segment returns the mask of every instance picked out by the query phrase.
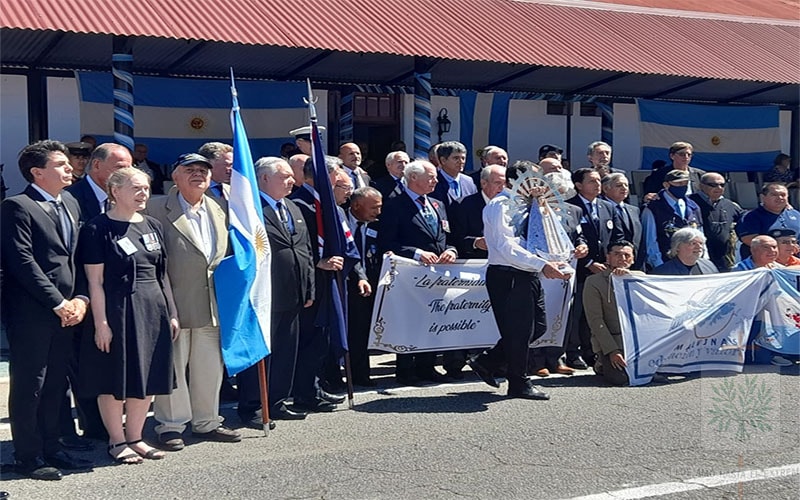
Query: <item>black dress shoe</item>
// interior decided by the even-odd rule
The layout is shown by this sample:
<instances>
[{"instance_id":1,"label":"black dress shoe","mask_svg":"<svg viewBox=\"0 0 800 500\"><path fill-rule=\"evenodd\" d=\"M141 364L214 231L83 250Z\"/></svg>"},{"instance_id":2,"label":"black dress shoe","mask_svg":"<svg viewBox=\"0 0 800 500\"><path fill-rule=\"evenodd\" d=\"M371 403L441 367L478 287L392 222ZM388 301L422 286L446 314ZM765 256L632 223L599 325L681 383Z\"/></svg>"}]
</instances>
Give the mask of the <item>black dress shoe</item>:
<instances>
[{"instance_id":1,"label":"black dress shoe","mask_svg":"<svg viewBox=\"0 0 800 500\"><path fill-rule=\"evenodd\" d=\"M420 373L417 374L417 378L423 381L437 383L444 383L448 381L448 378L444 375L434 370L429 371Z\"/></svg>"},{"instance_id":2,"label":"black dress shoe","mask_svg":"<svg viewBox=\"0 0 800 500\"><path fill-rule=\"evenodd\" d=\"M318 399L315 401L309 402L299 401L295 400L291 406L290 411L309 413L320 413L331 412L336 409L336 405L322 399Z\"/></svg>"},{"instance_id":3,"label":"black dress shoe","mask_svg":"<svg viewBox=\"0 0 800 500\"><path fill-rule=\"evenodd\" d=\"M255 413L243 415L239 415L245 427L259 430L263 430L263 415L260 409L255 412ZM275 429L276 425L274 421L271 418L268 423L268 428L271 430Z\"/></svg>"},{"instance_id":4,"label":"black dress shoe","mask_svg":"<svg viewBox=\"0 0 800 500\"><path fill-rule=\"evenodd\" d=\"M82 438L76 435L74 436L63 436L58 439L60 445L64 448L69 450L82 451L91 451L94 447L93 443L88 439Z\"/></svg>"},{"instance_id":5,"label":"black dress shoe","mask_svg":"<svg viewBox=\"0 0 800 500\"><path fill-rule=\"evenodd\" d=\"M66 470L85 470L93 468L94 463L91 461L71 456L63 450L60 450L52 455L45 455L45 461L51 466Z\"/></svg>"},{"instance_id":6,"label":"black dress shoe","mask_svg":"<svg viewBox=\"0 0 800 500\"><path fill-rule=\"evenodd\" d=\"M60 480L63 476L62 472L57 468L50 465L41 457L37 457L29 460L18 460L14 465L14 469L16 473L23 475L32 479L41 480Z\"/></svg>"},{"instance_id":7,"label":"black dress shoe","mask_svg":"<svg viewBox=\"0 0 800 500\"><path fill-rule=\"evenodd\" d=\"M467 360L467 365L471 368L473 372L477 374L482 381L495 388L499 388L501 386L499 384L492 374L492 372L485 366L479 362L477 357L472 357Z\"/></svg>"},{"instance_id":8,"label":"black dress shoe","mask_svg":"<svg viewBox=\"0 0 800 500\"><path fill-rule=\"evenodd\" d=\"M374 387L378 384L377 383L369 378L358 378L353 380L353 384L357 386L364 387Z\"/></svg>"},{"instance_id":9,"label":"black dress shoe","mask_svg":"<svg viewBox=\"0 0 800 500\"><path fill-rule=\"evenodd\" d=\"M463 380L464 378L464 372L461 370L449 370L451 371L447 371L446 376L447 377L454 380Z\"/></svg>"},{"instance_id":10,"label":"black dress shoe","mask_svg":"<svg viewBox=\"0 0 800 500\"><path fill-rule=\"evenodd\" d=\"M270 410L270 418L276 420L301 420L307 418L307 413L305 412L292 410L284 404L281 404L274 407Z\"/></svg>"},{"instance_id":11,"label":"black dress shoe","mask_svg":"<svg viewBox=\"0 0 800 500\"><path fill-rule=\"evenodd\" d=\"M343 403L346 397L338 395L329 393L320 387L317 392L318 399L322 400L329 403L334 404L334 405Z\"/></svg>"},{"instance_id":12,"label":"black dress shoe","mask_svg":"<svg viewBox=\"0 0 800 500\"><path fill-rule=\"evenodd\" d=\"M508 390L508 396L512 398L516 398L536 400L549 400L550 396L546 393L540 390L535 386L529 383L524 389L517 391Z\"/></svg>"},{"instance_id":13,"label":"black dress shoe","mask_svg":"<svg viewBox=\"0 0 800 500\"><path fill-rule=\"evenodd\" d=\"M581 356L577 356L579 357L567 360L566 365L571 368L579 370L583 370L588 369L588 365Z\"/></svg>"},{"instance_id":14,"label":"black dress shoe","mask_svg":"<svg viewBox=\"0 0 800 500\"><path fill-rule=\"evenodd\" d=\"M396 376L395 379L398 385L403 386L418 386L422 385L422 381L415 376L406 377L400 376Z\"/></svg>"}]
</instances>

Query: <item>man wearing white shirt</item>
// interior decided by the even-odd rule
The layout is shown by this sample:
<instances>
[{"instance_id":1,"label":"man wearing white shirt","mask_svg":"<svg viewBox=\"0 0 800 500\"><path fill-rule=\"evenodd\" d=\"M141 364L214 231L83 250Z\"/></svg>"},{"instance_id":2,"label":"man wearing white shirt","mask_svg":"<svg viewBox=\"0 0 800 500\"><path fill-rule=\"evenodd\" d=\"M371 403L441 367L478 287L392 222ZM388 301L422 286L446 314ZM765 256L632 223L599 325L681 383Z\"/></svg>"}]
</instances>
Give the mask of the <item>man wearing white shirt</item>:
<instances>
[{"instance_id":1,"label":"man wearing white shirt","mask_svg":"<svg viewBox=\"0 0 800 500\"><path fill-rule=\"evenodd\" d=\"M486 286L501 338L494 347L470 359L468 363L483 381L494 387L500 387L493 374L502 364L507 364L508 396L514 398L548 400L550 396L532 385L526 376L529 343L544 334L547 329L543 295L538 273L550 279L568 279L568 275L559 270L560 263L546 261L526 249L524 238L516 235L511 222L512 215L508 201L511 195L508 191L504 191L491 200L483 211L484 235L488 250L488 265L486 273ZM519 174L514 166L506 170L507 186Z\"/></svg>"}]
</instances>

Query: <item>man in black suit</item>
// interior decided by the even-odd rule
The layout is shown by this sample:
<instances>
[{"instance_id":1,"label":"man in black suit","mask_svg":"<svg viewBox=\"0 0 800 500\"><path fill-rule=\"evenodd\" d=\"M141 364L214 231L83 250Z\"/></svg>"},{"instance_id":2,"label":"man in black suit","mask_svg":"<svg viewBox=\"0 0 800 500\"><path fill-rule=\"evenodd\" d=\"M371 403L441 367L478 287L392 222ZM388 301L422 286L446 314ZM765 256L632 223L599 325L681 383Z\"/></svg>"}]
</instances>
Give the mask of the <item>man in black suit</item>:
<instances>
[{"instance_id":1,"label":"man in black suit","mask_svg":"<svg viewBox=\"0 0 800 500\"><path fill-rule=\"evenodd\" d=\"M575 297L582 297L584 282L588 276L602 272L606 269L606 249L611 241L622 240L620 225L612 203L599 198L601 191L601 177L596 168L582 168L572 173L572 180L578 194L566 201L582 209L581 230L589 250L586 256L578 260L577 269ZM566 360L569 367L577 369L585 369L595 361L591 345L591 336L582 305L582 300L575 300L571 311L566 342Z\"/></svg>"},{"instance_id":2,"label":"man in black suit","mask_svg":"<svg viewBox=\"0 0 800 500\"><path fill-rule=\"evenodd\" d=\"M73 328L82 321L87 311L88 297L76 294L76 266L74 259L80 214L79 203L64 188L72 183L72 170L67 157L67 149L61 142L45 140L27 146L19 155L20 171L29 185L21 194L6 199L2 204L1 244L2 250L4 317L8 330L10 361L9 411L17 472L34 479L57 480L62 477L61 469L91 468L91 462L71 457L63 451L59 439L59 416L64 395L67 366L72 353Z\"/></svg>"},{"instance_id":3,"label":"man in black suit","mask_svg":"<svg viewBox=\"0 0 800 500\"><path fill-rule=\"evenodd\" d=\"M366 187L352 192L348 214L349 224L352 229L354 238L367 279L372 291L376 289L382 263L382 255L378 250L378 228L377 221L382 209L382 195L376 188ZM368 342L374 298L374 293L366 293L358 287L358 278L351 273L348 283L348 343L350 355L353 384L370 388L376 384L370 378L370 368L368 350Z\"/></svg>"},{"instance_id":4,"label":"man in black suit","mask_svg":"<svg viewBox=\"0 0 800 500\"><path fill-rule=\"evenodd\" d=\"M644 242L639 208L624 201L629 196L629 183L625 175L616 171L606 176L602 180L603 199L612 203L615 213L619 220L619 227L622 240L631 242L634 246L635 261L630 269L643 271L645 254L643 246Z\"/></svg>"},{"instance_id":5,"label":"man in black suit","mask_svg":"<svg viewBox=\"0 0 800 500\"><path fill-rule=\"evenodd\" d=\"M352 180L354 189L362 188L370 185L371 179L365 170L360 167L362 160L362 154L358 145L354 143L346 143L340 146L339 157L342 161L343 167Z\"/></svg>"},{"instance_id":6,"label":"man in black suit","mask_svg":"<svg viewBox=\"0 0 800 500\"><path fill-rule=\"evenodd\" d=\"M261 194L265 223L271 250L272 305L271 314L271 353L268 359L268 391L271 419L304 419L307 413L292 410L285 402L291 394L297 356L300 310L312 306L314 295L314 271L309 234L300 210L295 203L287 198L294 183L292 169L285 160L275 157L264 157L255 162L257 181ZM257 367L253 366L239 374L239 416L248 425L260 429L262 420L259 414L260 402Z\"/></svg>"},{"instance_id":7,"label":"man in black suit","mask_svg":"<svg viewBox=\"0 0 800 500\"><path fill-rule=\"evenodd\" d=\"M389 174L380 178L373 182L373 186L379 191L384 199L393 197L404 192L404 188L402 184L402 180L404 168L410 161L408 155L403 151L392 151L387 156L385 162L386 168Z\"/></svg>"},{"instance_id":8,"label":"man in black suit","mask_svg":"<svg viewBox=\"0 0 800 500\"><path fill-rule=\"evenodd\" d=\"M67 189L77 200L81 208L82 223L88 221L101 213L105 213L107 206L106 182L113 172L121 168L132 166L132 156L126 147L111 143L104 143L94 149L87 168L87 174L82 181L76 183Z\"/></svg>"},{"instance_id":9,"label":"man in black suit","mask_svg":"<svg viewBox=\"0 0 800 500\"><path fill-rule=\"evenodd\" d=\"M404 176L406 186L405 193L386 201L381 219L381 229L378 239L380 253L390 251L403 257L414 259L427 266L438 263L447 264L455 261L457 254L455 247L448 245L446 241L447 235L450 231L450 226L442 201L426 196L433 191L437 182L437 168L431 163L421 159L408 164L405 169ZM397 355L397 381L404 385L416 385L420 380L436 382L444 381L444 377L434 369L435 353Z\"/></svg>"},{"instance_id":10,"label":"man in black suit","mask_svg":"<svg viewBox=\"0 0 800 500\"><path fill-rule=\"evenodd\" d=\"M488 254L485 239L483 235L483 225L482 212L487 203L504 189L506 180L505 175L506 167L499 165L488 165L481 170L480 179L480 191L464 198L460 202L453 205L451 209L453 226L452 235L452 243L457 249L461 258L485 259Z\"/></svg>"},{"instance_id":11,"label":"man in black suit","mask_svg":"<svg viewBox=\"0 0 800 500\"><path fill-rule=\"evenodd\" d=\"M132 166L133 159L127 148L118 144L104 143L95 148L90 158L84 178L66 189L75 197L81 208L81 225L107 210L108 206L106 188L107 182L112 173L119 169ZM80 327L76 330L73 359L68 369L68 375L73 387L80 425L83 430L84 437L102 440L107 440L107 432L102 422L95 397L83 397L79 390L76 391L81 335L94 335L94 321L90 313ZM81 443L74 435L74 425L71 415L70 397L66 397L62 409L62 443L75 449L81 448L70 443ZM83 269L79 261L77 268L79 280L83 280Z\"/></svg>"}]
</instances>

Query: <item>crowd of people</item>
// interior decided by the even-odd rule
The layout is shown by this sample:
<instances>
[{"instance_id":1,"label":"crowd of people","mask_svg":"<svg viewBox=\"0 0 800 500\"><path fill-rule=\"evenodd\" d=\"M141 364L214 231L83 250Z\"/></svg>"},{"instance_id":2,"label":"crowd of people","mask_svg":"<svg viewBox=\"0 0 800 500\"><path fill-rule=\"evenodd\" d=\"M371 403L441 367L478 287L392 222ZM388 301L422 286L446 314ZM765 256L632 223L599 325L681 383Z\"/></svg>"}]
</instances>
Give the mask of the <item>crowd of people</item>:
<instances>
[{"instance_id":1,"label":"crowd of people","mask_svg":"<svg viewBox=\"0 0 800 500\"><path fill-rule=\"evenodd\" d=\"M93 464L64 450L91 450L94 439L106 441L110 460L133 465L184 449L187 428L196 439L235 443L242 433L222 424L219 393L235 388L241 425L261 429L266 419L303 420L309 413L330 412L344 401L341 363L330 328L319 325L331 275L346 273L347 331L353 384L374 387L369 358L370 321L383 255L389 252L427 265L452 263L459 258L487 259L486 285L501 338L496 346L483 352L447 351L440 358L432 352L397 355L395 382L412 385L464 379L466 365L493 388L505 377L509 397L544 400L551 397L531 382L532 378L592 369L611 385L627 384L626 363L610 276L629 273L691 275L798 264L800 213L789 205L786 184L772 181L761 187L761 207L748 212L724 197L725 176L691 167L692 145L682 141L670 147L670 163L656 170L645 185L644 206L628 203L631 188L625 172L612 167L612 148L600 140L587 146L587 166L570 171L562 163L562 148L543 144L536 161L509 162L506 151L491 145L480 150L481 167L471 176L463 172L468 150L453 140L432 146L427 159L412 160L402 148L385 155L385 173L373 179L364 168L361 148L356 143L342 143L337 156L326 156L326 168L338 212L353 238L359 260L348 266L346 255L321 257L316 242L318 218L309 126L291 131L296 143L280 157L262 157L253 165L272 257L271 350L264 375L255 365L230 380L222 360L214 271L229 252L227 224L233 147L214 141L175 160L168 177L174 184L166 194L150 197L166 177L160 166L148 163L146 146L138 144L133 152L118 144L35 142L21 151L18 165L29 187L2 203L3 314L10 347L10 416L17 472L35 479L58 480L63 470L88 469ZM512 181L532 168L559 193L558 217L574 248L574 266L542 257L527 246L525 233L512 223L507 202ZM575 272L576 286L564 347L528 348L548 328L540 279L568 279ZM152 401L158 442L146 443L141 434ZM69 400L74 396L83 435L76 434ZM260 384L267 385L267 407L262 407ZM793 364L792 360L773 355L774 364Z\"/></svg>"}]
</instances>

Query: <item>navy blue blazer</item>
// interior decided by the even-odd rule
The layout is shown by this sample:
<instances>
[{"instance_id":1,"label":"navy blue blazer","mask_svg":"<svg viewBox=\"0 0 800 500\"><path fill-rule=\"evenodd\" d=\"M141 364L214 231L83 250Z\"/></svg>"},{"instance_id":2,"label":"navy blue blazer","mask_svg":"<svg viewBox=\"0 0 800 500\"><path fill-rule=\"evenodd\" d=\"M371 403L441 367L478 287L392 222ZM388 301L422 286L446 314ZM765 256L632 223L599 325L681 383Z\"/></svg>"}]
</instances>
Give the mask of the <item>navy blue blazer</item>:
<instances>
[{"instance_id":1,"label":"navy blue blazer","mask_svg":"<svg viewBox=\"0 0 800 500\"><path fill-rule=\"evenodd\" d=\"M381 252L391 251L398 255L412 259L417 249L434 253L438 255L448 249L458 252L455 247L447 244L447 235L450 231L450 224L442 202L434 198L428 197L428 201L432 209L436 211L438 224L435 231L430 228L422 216L416 203L405 193L386 200L383 206L380 222L380 230L378 236L379 247Z\"/></svg>"}]
</instances>

